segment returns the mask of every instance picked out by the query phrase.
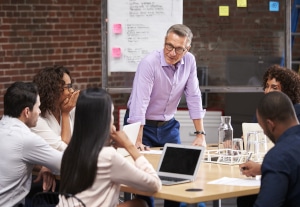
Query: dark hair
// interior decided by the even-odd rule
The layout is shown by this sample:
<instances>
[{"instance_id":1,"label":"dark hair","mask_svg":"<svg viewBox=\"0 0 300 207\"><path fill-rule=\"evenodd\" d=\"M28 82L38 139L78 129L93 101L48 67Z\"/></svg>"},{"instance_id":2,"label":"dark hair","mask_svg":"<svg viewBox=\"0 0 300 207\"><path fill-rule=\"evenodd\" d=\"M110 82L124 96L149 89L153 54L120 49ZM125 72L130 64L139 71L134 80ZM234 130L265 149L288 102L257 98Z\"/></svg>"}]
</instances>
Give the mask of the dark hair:
<instances>
[{"instance_id":1,"label":"dark hair","mask_svg":"<svg viewBox=\"0 0 300 207\"><path fill-rule=\"evenodd\" d=\"M22 111L27 107L32 111L33 107L36 103L38 94L38 90L35 84L31 82L26 82L28 83L22 82L15 82L8 88L4 96L4 115L7 115L16 118L20 117Z\"/></svg>"},{"instance_id":2,"label":"dark hair","mask_svg":"<svg viewBox=\"0 0 300 207\"><path fill-rule=\"evenodd\" d=\"M60 192L75 194L83 191L92 186L96 176L98 157L101 150L108 140L110 135L112 104L111 96L104 90L100 88L90 88L81 92L76 105L74 128L73 134L70 142L63 155L61 167L61 175Z\"/></svg>"},{"instance_id":3,"label":"dark hair","mask_svg":"<svg viewBox=\"0 0 300 207\"><path fill-rule=\"evenodd\" d=\"M300 77L295 71L282 67L278 65L272 65L272 66L268 68L263 77L263 90L264 88L265 90L268 79L272 79L275 78L281 85L281 91L287 95L291 100L293 104L300 103Z\"/></svg>"},{"instance_id":4,"label":"dark hair","mask_svg":"<svg viewBox=\"0 0 300 207\"><path fill-rule=\"evenodd\" d=\"M259 102L258 104L257 111L260 117L264 119L269 119L273 121L278 120L276 121L285 122L294 118L297 119L296 117L294 108L292 103L288 96L282 92L278 91L272 91L272 92L265 94Z\"/></svg>"},{"instance_id":5,"label":"dark hair","mask_svg":"<svg viewBox=\"0 0 300 207\"><path fill-rule=\"evenodd\" d=\"M188 40L187 45L187 46L191 46L190 45L192 41L193 36L192 32L189 27L185 26L187 25L179 24L174 24L176 25L172 25L167 31L166 35L168 35L170 33L174 33L181 37L187 37Z\"/></svg>"},{"instance_id":6,"label":"dark hair","mask_svg":"<svg viewBox=\"0 0 300 207\"><path fill-rule=\"evenodd\" d=\"M47 67L41 70L34 76L33 81L35 83L36 83L38 88L41 102L40 108L41 112L41 116L45 116L46 111L53 112L57 110L56 107L55 102L59 99L61 94L64 89L63 87L65 84L63 77L64 73L68 74L71 79L70 73L68 69L62 66L55 66L51 67Z\"/></svg>"}]
</instances>

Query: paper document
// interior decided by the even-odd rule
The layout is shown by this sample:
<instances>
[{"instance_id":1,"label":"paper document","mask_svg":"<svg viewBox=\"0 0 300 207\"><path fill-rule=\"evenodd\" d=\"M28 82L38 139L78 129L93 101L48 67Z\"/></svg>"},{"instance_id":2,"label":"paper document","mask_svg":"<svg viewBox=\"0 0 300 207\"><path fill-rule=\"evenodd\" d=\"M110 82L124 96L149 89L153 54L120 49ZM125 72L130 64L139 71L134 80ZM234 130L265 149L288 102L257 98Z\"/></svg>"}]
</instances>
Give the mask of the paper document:
<instances>
[{"instance_id":1,"label":"paper document","mask_svg":"<svg viewBox=\"0 0 300 207\"><path fill-rule=\"evenodd\" d=\"M222 178L208 182L208 184L213 184L226 185L243 186L260 186L260 179L252 178L247 178L249 177L243 178L234 178L224 177Z\"/></svg>"}]
</instances>

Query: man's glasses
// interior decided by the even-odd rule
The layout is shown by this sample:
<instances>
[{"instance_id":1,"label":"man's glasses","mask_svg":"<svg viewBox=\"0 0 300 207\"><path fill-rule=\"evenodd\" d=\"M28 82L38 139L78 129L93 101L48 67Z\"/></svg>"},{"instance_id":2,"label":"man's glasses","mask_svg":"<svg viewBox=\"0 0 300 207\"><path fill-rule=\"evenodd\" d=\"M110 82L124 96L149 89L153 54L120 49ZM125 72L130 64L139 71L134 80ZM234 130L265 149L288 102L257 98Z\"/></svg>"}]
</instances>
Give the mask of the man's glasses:
<instances>
[{"instance_id":1,"label":"man's glasses","mask_svg":"<svg viewBox=\"0 0 300 207\"><path fill-rule=\"evenodd\" d=\"M73 87L72 83L68 84L65 84L63 87L63 88L68 89L68 90L70 93L72 89L73 91Z\"/></svg>"},{"instance_id":2,"label":"man's glasses","mask_svg":"<svg viewBox=\"0 0 300 207\"><path fill-rule=\"evenodd\" d=\"M171 50L175 49L175 53L178 54L182 54L188 49L180 47L175 47L171 44L169 43L165 43L165 49L169 51L173 51Z\"/></svg>"}]
</instances>

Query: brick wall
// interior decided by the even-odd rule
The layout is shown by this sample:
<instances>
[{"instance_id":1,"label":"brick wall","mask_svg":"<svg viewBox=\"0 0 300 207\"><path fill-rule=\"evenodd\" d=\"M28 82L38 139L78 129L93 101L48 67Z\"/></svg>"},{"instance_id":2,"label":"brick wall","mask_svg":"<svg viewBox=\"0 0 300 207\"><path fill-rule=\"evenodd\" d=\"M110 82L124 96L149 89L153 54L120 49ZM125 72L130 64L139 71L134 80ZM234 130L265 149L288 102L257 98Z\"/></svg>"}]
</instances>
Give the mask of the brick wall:
<instances>
[{"instance_id":1,"label":"brick wall","mask_svg":"<svg viewBox=\"0 0 300 207\"><path fill-rule=\"evenodd\" d=\"M71 72L76 87L81 89L93 85L101 86L101 0L67 0L63 1L49 0L1 0L0 7L0 112L1 115L3 112L3 95L6 89L12 82L19 81L31 81L34 74L43 67L57 64L66 66Z\"/></svg>"}]
</instances>

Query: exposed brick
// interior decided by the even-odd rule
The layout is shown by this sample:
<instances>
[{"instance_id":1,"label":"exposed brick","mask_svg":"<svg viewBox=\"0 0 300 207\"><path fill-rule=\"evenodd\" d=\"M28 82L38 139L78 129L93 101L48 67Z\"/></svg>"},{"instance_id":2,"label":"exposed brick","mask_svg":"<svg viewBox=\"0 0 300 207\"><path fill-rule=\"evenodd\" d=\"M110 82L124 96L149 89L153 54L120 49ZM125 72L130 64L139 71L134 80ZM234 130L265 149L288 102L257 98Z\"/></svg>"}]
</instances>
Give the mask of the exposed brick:
<instances>
[{"instance_id":1,"label":"exposed brick","mask_svg":"<svg viewBox=\"0 0 300 207\"><path fill-rule=\"evenodd\" d=\"M12 76L0 76L0 82L2 83L6 82L10 82L12 78L10 77Z\"/></svg>"},{"instance_id":2,"label":"exposed brick","mask_svg":"<svg viewBox=\"0 0 300 207\"><path fill-rule=\"evenodd\" d=\"M1 44L6 43L10 42L9 41L9 38L4 38L0 37L0 42ZM1 29L1 28L0 27L0 29Z\"/></svg>"},{"instance_id":3,"label":"exposed brick","mask_svg":"<svg viewBox=\"0 0 300 207\"><path fill-rule=\"evenodd\" d=\"M2 21L3 24L13 24L17 23L18 19L16 18L3 18Z\"/></svg>"},{"instance_id":4,"label":"exposed brick","mask_svg":"<svg viewBox=\"0 0 300 207\"><path fill-rule=\"evenodd\" d=\"M20 70L8 69L10 70L6 70L4 74L6 76L18 76L20 74Z\"/></svg>"},{"instance_id":5,"label":"exposed brick","mask_svg":"<svg viewBox=\"0 0 300 207\"><path fill-rule=\"evenodd\" d=\"M41 68L40 63L36 62L30 62L32 63L27 63L26 66L26 68L40 68L40 66ZM36 73L33 69L33 73L35 74Z\"/></svg>"},{"instance_id":6,"label":"exposed brick","mask_svg":"<svg viewBox=\"0 0 300 207\"><path fill-rule=\"evenodd\" d=\"M17 11L17 6L16 5L12 5L4 4L2 7L3 10L6 11Z\"/></svg>"},{"instance_id":7,"label":"exposed brick","mask_svg":"<svg viewBox=\"0 0 300 207\"><path fill-rule=\"evenodd\" d=\"M2 49L5 50L11 50L16 48L16 45L10 44L5 44L1 45Z\"/></svg>"},{"instance_id":8,"label":"exposed brick","mask_svg":"<svg viewBox=\"0 0 300 207\"><path fill-rule=\"evenodd\" d=\"M10 68L10 64L8 63L4 63L3 60L0 64L0 70L6 70ZM1 75L3 75L2 73ZM1 87L1 83L0 85Z\"/></svg>"},{"instance_id":9,"label":"exposed brick","mask_svg":"<svg viewBox=\"0 0 300 207\"><path fill-rule=\"evenodd\" d=\"M11 29L11 25L0 25L0 31L7 30Z\"/></svg>"}]
</instances>

